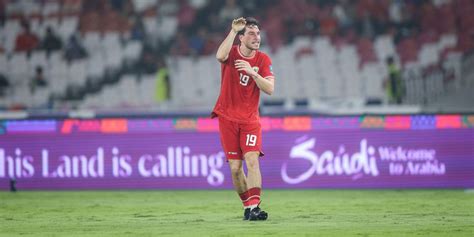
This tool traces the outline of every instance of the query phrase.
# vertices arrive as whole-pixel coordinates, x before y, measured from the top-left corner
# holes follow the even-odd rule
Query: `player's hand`
[[[244,28],[246,24],[246,20],[242,17],[236,19],[234,19],[232,23],[232,30],[236,33],[244,29]]]
[[[244,71],[247,75],[252,76],[254,76],[258,73],[256,72],[255,72],[251,66],[247,61],[243,60],[235,60],[235,66],[238,71]]]

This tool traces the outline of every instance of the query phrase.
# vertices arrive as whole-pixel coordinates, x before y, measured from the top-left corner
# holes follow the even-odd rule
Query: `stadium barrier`
[[[202,117],[194,118],[115,118],[83,119],[69,118],[15,120],[11,119],[0,120],[0,190],[8,190],[11,184],[15,184],[18,190],[125,189],[232,189],[231,177],[219,140],[217,120]],[[474,188],[474,115],[469,114],[433,115],[377,115],[317,117],[307,116],[262,117],[264,157],[261,161],[264,188]]]

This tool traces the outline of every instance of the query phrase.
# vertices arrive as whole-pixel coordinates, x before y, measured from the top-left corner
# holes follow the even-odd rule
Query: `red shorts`
[[[248,124],[242,124],[228,120],[218,115],[219,123],[219,127],[221,143],[223,147],[227,159],[235,159],[242,160],[245,158],[242,156],[249,152],[255,151],[260,153],[260,157],[264,155],[261,149],[261,144],[262,136],[261,127],[260,123]]]

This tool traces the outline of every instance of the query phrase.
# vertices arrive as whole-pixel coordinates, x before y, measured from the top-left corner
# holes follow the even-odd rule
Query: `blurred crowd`
[[[373,45],[374,38],[383,35],[389,35],[393,41],[402,66],[407,62],[417,60],[418,52],[423,44],[436,41],[443,35],[456,35],[456,44],[444,49],[443,54],[454,51],[463,53],[474,49],[474,1],[470,0],[258,0],[62,0],[0,0],[0,29],[5,32],[0,35],[0,54],[9,58],[16,53],[46,52],[47,56],[59,52],[63,60],[69,63],[89,57],[96,52],[84,43],[86,36],[96,32],[103,38],[110,33],[119,35],[121,42],[138,41],[143,47],[137,61],[133,63],[133,71],[140,73],[155,73],[166,66],[166,57],[212,55],[229,30],[232,19],[242,16],[253,16],[260,21],[264,46],[274,52],[291,43],[300,36],[314,38],[322,36],[329,38],[336,47],[349,44],[357,46],[358,53],[363,63],[376,60]],[[9,45],[7,38],[11,37],[10,32],[5,30],[8,21],[20,21],[21,30],[16,33],[13,45]],[[47,85],[42,67],[35,67],[34,78],[39,77],[44,79],[31,81],[31,87]],[[9,80],[0,70],[0,92],[9,85]],[[65,19],[76,19],[78,24],[61,24]],[[38,30],[38,21],[42,28]]]
[[[360,0],[356,1],[346,0],[263,0],[259,1],[243,0],[158,0],[154,1],[144,0],[97,0],[93,1],[67,0],[58,1],[62,10],[58,12],[58,16],[25,15],[20,9],[10,9],[7,13],[7,5],[15,5],[16,0],[0,0],[0,25],[4,25],[7,19],[22,18],[22,31],[16,36],[15,51],[45,50],[49,52],[56,50],[63,50],[67,60],[84,57],[88,54],[81,45],[77,34],[71,35],[64,43],[55,33],[55,29],[48,27],[43,37],[34,34],[28,21],[32,18],[57,17],[74,14],[79,16],[80,20],[77,31],[83,34],[87,32],[120,32],[136,39],[150,42],[154,49],[153,53],[177,55],[207,55],[212,54],[229,27],[231,20],[240,16],[254,16],[261,22],[265,44],[275,51],[282,46],[291,43],[296,36],[328,36],[335,44],[356,43],[364,39],[373,40],[377,35],[388,34],[392,35],[396,45],[402,45],[416,48],[416,45],[435,39],[443,34],[454,33],[458,35],[458,44],[454,50],[467,51],[474,47],[474,3],[470,0]],[[147,34],[144,19],[154,18],[159,22],[168,17],[175,17],[177,22],[173,36],[166,38],[150,38]],[[0,53],[6,51],[0,43]],[[38,0],[37,2],[47,2],[53,0]]]
[[[171,52],[177,54],[207,54],[212,52],[215,38],[221,36],[227,30],[231,20],[240,16],[254,16],[261,22],[266,34],[268,43],[275,49],[292,41],[295,36],[304,35],[313,36],[326,35],[338,41],[351,42],[360,37],[372,39],[378,35],[388,33],[394,35],[397,44],[406,38],[419,37],[421,33],[430,33],[435,37],[441,33],[459,32],[462,50],[473,46],[472,36],[474,24],[473,5],[471,0],[360,0],[356,1],[344,0],[269,0],[254,1],[246,0],[178,0],[158,0],[154,1],[142,0],[99,0],[93,1],[71,0],[62,0],[62,7],[81,17],[80,28],[81,32],[92,31],[132,31],[133,37],[144,38],[145,32],[143,21],[144,17],[154,16],[158,19],[167,16],[177,16],[179,30],[173,38]],[[0,5],[0,24],[4,24],[7,18],[22,16],[20,15],[6,16],[6,4],[15,0],[1,0]],[[28,43],[30,48],[40,46],[38,37],[30,36],[23,37],[29,42],[20,41],[21,44]],[[136,9],[137,2],[151,2],[146,9]],[[19,44],[19,50],[30,49]],[[46,2],[52,0],[39,0],[36,2]],[[27,29],[26,18],[23,26]]]
[[[232,19],[243,15],[255,16],[261,23],[265,35],[264,41],[275,51],[282,46],[291,43],[296,36],[328,36],[335,44],[356,43],[361,39],[373,40],[377,35],[390,34],[393,38],[396,45],[402,44],[406,41],[416,44],[421,44],[427,41],[436,40],[440,35],[451,33],[457,34],[459,42],[455,50],[466,51],[472,49],[474,45],[474,3],[469,0],[434,0],[430,1],[418,0],[361,0],[357,1],[345,0],[309,0],[249,1],[225,0],[227,1],[202,1],[201,5],[194,6],[187,1],[174,1],[166,4],[181,4],[176,13],[179,20],[179,31],[172,43],[171,53],[179,55],[202,54],[211,54],[227,30]]]

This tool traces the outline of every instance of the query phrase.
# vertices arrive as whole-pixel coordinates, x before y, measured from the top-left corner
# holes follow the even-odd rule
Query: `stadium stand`
[[[230,19],[241,14],[254,15],[262,22],[263,49],[270,54],[277,79],[275,96],[263,96],[264,107],[293,110],[302,106],[312,111],[328,112],[336,108],[358,108],[374,104],[382,107],[389,104],[387,90],[388,70],[385,62],[388,57],[393,57],[404,81],[405,91],[401,106],[425,106],[472,84],[473,78],[464,76],[463,65],[474,49],[474,2],[467,0],[437,0],[427,1],[387,0],[329,1],[325,0],[299,1],[284,0],[276,1],[152,0],[49,0],[39,1],[17,0],[0,0],[0,72],[10,84],[0,96],[0,106],[3,110],[30,109],[85,109],[104,110],[123,109],[210,110],[218,95],[220,79],[219,65],[214,58],[215,50],[227,31]],[[157,72],[163,68],[169,69],[169,100],[163,101],[157,93]],[[33,91],[31,81],[37,67],[42,67],[46,85]],[[57,47],[45,49],[44,40],[55,36]]]

